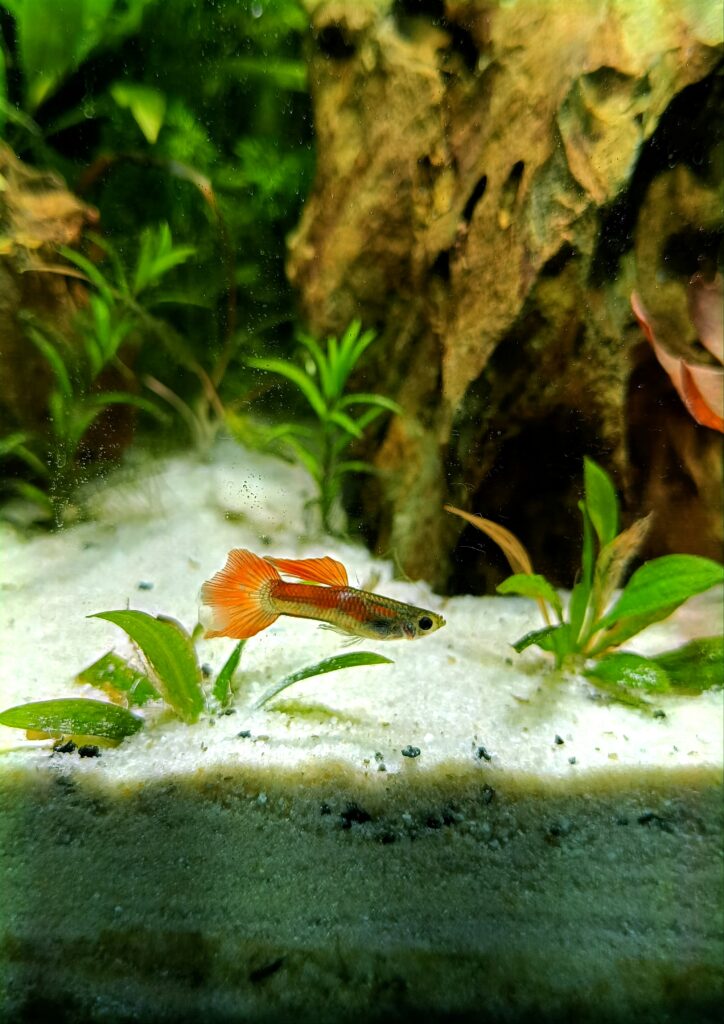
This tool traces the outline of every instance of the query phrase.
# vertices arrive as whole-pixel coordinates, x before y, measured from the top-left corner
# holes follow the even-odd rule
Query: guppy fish
[[[211,620],[205,637],[226,636],[241,639],[250,637],[271,625],[281,615],[314,619],[344,633],[377,640],[402,638],[413,639],[435,631],[446,623],[439,614],[349,586],[347,571],[341,563],[329,557],[296,560],[260,557],[245,549],[235,549],[229,552],[225,566],[203,585],[200,599],[211,609]],[[307,583],[288,582],[282,579],[281,572]]]

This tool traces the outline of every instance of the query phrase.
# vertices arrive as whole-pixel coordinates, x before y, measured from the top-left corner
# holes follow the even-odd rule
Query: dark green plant
[[[584,459],[584,499],[578,504],[583,518],[582,569],[565,610],[556,589],[544,577],[533,573],[527,554],[515,537],[488,521],[462,512],[463,517],[497,541],[516,572],[497,587],[500,594],[516,594],[535,599],[542,606],[548,625],[525,635],[512,645],[518,653],[533,645],[554,655],[556,668],[582,670],[594,684],[625,700],[637,700],[636,696],[670,691],[697,692],[724,681],[724,637],[718,636],[698,639],[674,651],[651,657],[617,648],[648,626],[669,617],[688,598],[724,582],[724,567],[711,560],[692,555],[668,555],[645,562],[634,573],[617,596],[616,591],[647,533],[650,515],[619,533],[619,506],[615,488],[606,472],[591,459]],[[524,557],[511,557],[512,543]]]
[[[298,0],[274,0],[274,4],[204,4],[194,0],[174,0],[174,17],[169,20],[167,3],[151,0],[0,0],[0,131],[21,159],[61,172],[70,187],[99,208],[104,233],[120,252],[132,246],[148,220],[166,220],[174,233],[194,237],[197,258],[182,273],[184,302],[167,306],[168,316],[196,362],[206,366],[210,385],[217,390],[231,364],[227,395],[237,398],[246,384],[238,350],[267,322],[291,319],[292,294],[284,274],[285,237],[296,221],[313,169],[311,112],[302,50],[309,18]],[[178,361],[175,375],[159,372],[158,362],[141,352],[137,369],[161,380],[165,393],[194,431],[205,431],[204,410],[197,411],[185,388],[187,361]]]
[[[33,473],[36,482],[16,481],[14,489],[43,508],[57,526],[61,524],[73,489],[78,483],[83,440],[91,426],[111,405],[132,405],[162,420],[158,405],[126,389],[108,389],[101,384],[105,370],[112,367],[120,379],[135,384],[134,376],[118,356],[122,345],[134,338],[137,344],[150,335],[163,340],[171,332],[148,311],[158,300],[160,285],[168,273],[194,255],[193,246],[174,246],[167,224],[143,231],[135,264],[127,271],[113,247],[93,235],[93,240],[105,250],[112,269],[108,276],[84,254],[64,247],[60,253],[77,268],[90,287],[88,305],[77,313],[72,336],[67,338],[48,324],[26,317],[26,335],[48,363],[52,380],[48,396],[46,431],[17,431],[2,440],[0,454],[22,460]]]
[[[100,612],[93,616],[113,623],[125,631],[139,651],[142,663],[136,666],[110,651],[80,673],[76,681],[104,690],[115,703],[83,698],[63,698],[19,705],[0,712],[0,724],[20,728],[50,737],[78,740],[100,739],[113,745],[142,728],[145,721],[129,709],[160,700],[171,714],[189,724],[196,722],[202,713],[222,711],[231,704],[239,689],[239,682],[235,678],[245,641],[237,644],[213,683],[207,686],[195,650],[196,631],[191,635],[175,620],[134,610]],[[252,706],[258,709],[296,682],[309,677],[355,666],[391,663],[389,658],[370,652],[355,652],[328,658],[285,677],[264,693]]]
[[[360,321],[353,321],[342,338],[330,337],[324,347],[308,334],[298,333],[298,340],[306,351],[307,361],[303,364],[276,358],[251,358],[247,363],[252,367],[279,375],[292,382],[302,394],[316,419],[312,424],[286,422],[272,427],[266,436],[267,442],[287,451],[302,464],[314,479],[317,490],[317,502],[323,529],[334,533],[334,510],[344,476],[349,473],[374,471],[370,464],[362,460],[348,458],[346,454],[351,443],[362,438],[366,428],[384,411],[398,413],[402,410],[394,401],[384,396],[362,392],[346,393],[348,379],[376,335],[372,329],[362,332]],[[363,412],[352,412],[356,408],[365,407]]]

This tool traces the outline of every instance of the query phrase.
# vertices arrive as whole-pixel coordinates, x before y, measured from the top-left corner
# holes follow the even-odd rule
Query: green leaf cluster
[[[213,713],[230,707],[239,688],[236,676],[245,642],[237,643],[209,689],[205,685],[193,638],[176,620],[129,609],[101,612],[88,617],[109,621],[124,630],[139,652],[142,669],[110,651],[77,675],[76,682],[92,685],[106,692],[112,702],[81,698],[62,698],[19,705],[0,712],[0,725],[23,728],[35,737],[69,738],[78,741],[100,740],[114,744],[142,729],[145,720],[129,709],[142,707],[152,701],[162,701],[172,714],[188,724],[196,723],[203,712]],[[286,676],[265,692],[252,706],[259,709],[296,682],[317,675],[359,666],[391,663],[389,658],[370,652],[354,652],[328,658]]]
[[[296,386],[316,419],[312,424],[286,423],[274,426],[271,440],[288,451],[309,473],[315,481],[322,528],[328,532],[334,533],[333,512],[345,474],[356,472],[370,473],[374,471],[370,464],[362,460],[348,458],[346,452],[350,445],[363,437],[365,429],[383,412],[400,413],[401,409],[393,400],[378,394],[346,391],[348,379],[377,334],[371,330],[362,331],[360,321],[353,321],[341,338],[329,337],[324,345],[308,334],[299,333],[297,337],[307,359],[300,364],[289,360],[269,358],[249,358],[248,366],[281,376]]]
[[[158,420],[165,419],[156,402],[132,392],[136,379],[119,355],[123,344],[133,341],[138,347],[148,335],[166,337],[163,326],[149,315],[147,307],[152,303],[165,276],[192,256],[195,248],[174,244],[166,223],[143,231],[134,267],[127,270],[115,249],[97,235],[90,238],[106,255],[111,269],[108,275],[84,253],[62,246],[61,253],[90,286],[88,306],[78,312],[70,338],[35,318],[26,318],[26,336],[47,363],[51,377],[45,431],[15,431],[0,441],[0,457],[21,459],[31,472],[31,480],[14,481],[13,488],[40,507],[56,525],[61,525],[73,488],[79,481],[83,441],[90,428],[106,410],[115,405],[134,406]],[[109,389],[103,386],[103,374],[111,368],[117,378],[129,382],[129,389]]]
[[[181,416],[198,448],[207,446],[223,420],[223,404],[243,401],[251,386],[244,358],[270,328],[282,325],[282,344],[293,344],[293,299],[284,271],[286,236],[296,222],[313,172],[313,129],[303,53],[309,17],[298,0],[277,0],[262,5],[174,0],[172,18],[168,4],[155,0],[0,0],[5,31],[0,41],[0,128],[13,151],[27,163],[60,172],[70,189],[99,210],[107,260],[115,265],[108,275],[91,260],[80,271],[94,286],[93,300],[87,312],[90,364],[95,371],[111,352],[133,345],[133,373]],[[158,223],[168,224],[169,238],[194,238],[194,256],[174,263],[173,287],[159,287],[146,276],[158,269],[159,248],[153,254],[156,268],[143,259],[129,267],[125,253],[134,253]],[[17,489],[41,503],[54,518],[66,501],[63,473],[52,487],[15,446],[10,471],[22,478]],[[127,273],[127,293],[147,313],[163,304],[163,320],[127,326],[134,319],[116,263]],[[38,424],[28,419],[0,424],[0,434],[26,434]],[[36,324],[48,343],[62,352],[64,339]],[[60,456],[65,467],[80,468],[72,453]],[[60,425],[72,434],[69,415]]]
[[[565,614],[559,597],[544,577],[525,573],[514,574],[497,587],[500,594],[519,594],[548,604],[557,622],[521,637],[513,646],[519,652],[533,645],[554,655],[557,667],[581,667],[595,684],[619,697],[632,692],[659,693],[671,690],[693,693],[724,682],[724,649],[722,636],[699,639],[676,651],[649,658],[617,648],[645,628],[668,617],[687,599],[724,582],[724,567],[711,560],[693,555],[668,555],[645,562],[632,575],[616,598],[615,593],[645,537],[649,516],[619,533],[619,507],[616,491],[607,473],[590,458],[584,459],[584,498],[579,504],[583,522],[582,566]]]

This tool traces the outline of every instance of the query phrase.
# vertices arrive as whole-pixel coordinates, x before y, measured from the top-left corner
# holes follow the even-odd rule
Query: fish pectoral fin
[[[362,637],[348,632],[329,623],[321,623],[318,628],[331,631],[343,637],[342,646],[351,646],[361,642]]]
[[[316,558],[294,560],[290,559],[282,559],[266,556],[266,560],[272,564],[277,570],[301,580],[331,586],[344,587],[349,585],[347,570],[341,563],[328,556]]]

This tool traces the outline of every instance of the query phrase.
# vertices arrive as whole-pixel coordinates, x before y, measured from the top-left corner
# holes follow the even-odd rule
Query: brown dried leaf
[[[594,574],[592,601],[594,611],[593,621],[597,620],[603,613],[614,591],[618,586],[625,571],[631,560],[641,548],[651,524],[653,516],[651,513],[645,517],[636,521],[602,548],[597,559]]]
[[[523,545],[513,533],[501,525],[479,515],[466,512],[450,505],[446,504],[443,509],[460,517],[490,537],[500,548],[507,560],[513,573],[533,574],[534,570],[529,556]]]

